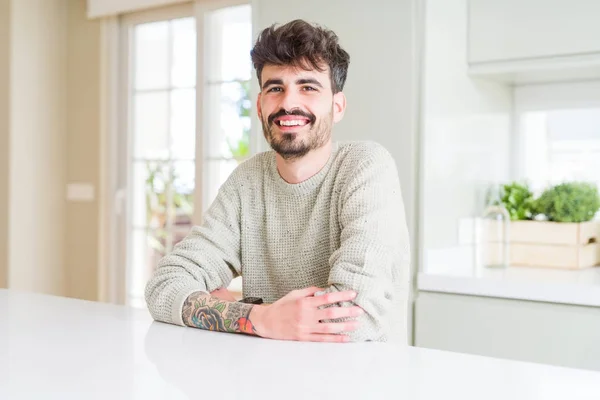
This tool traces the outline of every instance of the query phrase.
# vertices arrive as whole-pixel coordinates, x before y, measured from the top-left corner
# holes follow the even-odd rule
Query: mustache
[[[315,122],[316,118],[314,114],[306,112],[299,110],[294,110],[290,112],[286,112],[286,110],[282,109],[281,109],[275,113],[271,114],[268,118],[268,124],[271,125],[276,118],[288,115],[292,115],[301,116],[307,118],[311,124]]]

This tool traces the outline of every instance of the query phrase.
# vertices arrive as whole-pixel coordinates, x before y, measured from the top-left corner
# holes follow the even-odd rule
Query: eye
[[[311,86],[305,86],[304,85],[303,90],[308,91],[316,91],[317,89]]]
[[[278,92],[282,91],[282,88],[280,87],[273,87],[269,89],[268,88],[267,92]]]

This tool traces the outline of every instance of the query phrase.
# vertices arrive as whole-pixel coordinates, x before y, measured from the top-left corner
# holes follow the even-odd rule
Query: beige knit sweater
[[[329,291],[355,290],[358,294],[354,302],[367,312],[360,318],[360,328],[350,335],[353,341],[390,341],[407,343],[407,302],[409,293],[410,261],[409,241],[397,169],[392,157],[382,146],[372,142],[334,144],[331,157],[323,169],[314,176],[299,184],[289,184],[282,179],[277,170],[274,151],[261,153],[240,165],[221,188],[216,199],[205,215],[202,226],[194,227],[189,235],[159,262],[158,268],[146,287],[146,300],[151,314],[156,320],[182,325],[182,305],[190,294],[197,291],[211,291],[228,286],[233,277],[242,276],[244,296],[261,297],[267,303],[272,303],[293,290],[313,286],[322,287]]]

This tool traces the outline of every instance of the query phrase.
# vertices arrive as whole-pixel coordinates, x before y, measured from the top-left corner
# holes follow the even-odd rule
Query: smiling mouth
[[[299,119],[276,119],[274,122],[277,126],[285,128],[288,127],[302,127],[309,124],[310,120],[301,118]]]

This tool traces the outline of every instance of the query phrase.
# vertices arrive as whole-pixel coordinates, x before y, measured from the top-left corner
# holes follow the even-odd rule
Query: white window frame
[[[117,170],[114,163],[118,148],[119,118],[119,33],[119,22],[117,17],[113,16],[101,19],[100,62],[100,156],[99,199],[100,215],[99,219],[98,268],[98,301],[121,304],[124,302],[124,291],[119,290],[119,278],[122,272],[119,266],[116,251],[118,240],[118,217],[121,213],[122,202],[119,198],[119,189],[117,183]]]
[[[197,52],[198,56],[197,61],[197,72],[196,95],[197,113],[196,126],[197,130],[196,153],[196,160],[202,161],[197,163],[195,193],[194,191],[195,206],[192,220],[195,225],[201,224],[203,211],[207,206],[204,194],[207,192],[206,181],[204,174],[205,168],[202,168],[207,157],[206,146],[209,134],[208,129],[208,123],[210,116],[207,115],[204,105],[208,96],[206,89],[206,74],[205,69],[206,63],[205,56],[207,52],[207,43],[209,39],[206,33],[206,20],[209,13],[226,8],[250,4],[250,0],[211,0],[207,1],[195,1],[195,9],[197,36]],[[257,147],[253,128],[250,135],[250,155],[256,154]]]
[[[513,114],[514,126],[512,166],[514,166],[513,177],[518,178],[524,175],[527,146],[526,143],[527,137],[522,131],[521,120],[524,113],[535,111],[545,111],[565,109],[600,108],[600,80],[568,82],[536,84],[515,86],[513,95],[514,105],[514,110]]]
[[[125,28],[138,24],[193,16],[196,20],[197,43],[196,120],[196,147],[195,151],[196,171],[194,196],[195,200],[192,224],[199,225],[202,219],[204,184],[205,141],[207,136],[205,111],[203,106],[206,97],[205,88],[204,60],[207,36],[205,30],[205,18],[208,13],[230,7],[251,4],[250,0],[197,0],[192,2],[112,17],[103,18],[101,22],[101,138],[100,149],[101,155],[100,200],[100,226],[98,263],[99,301],[125,304],[127,286],[127,262],[126,247],[118,245],[127,237],[127,229],[129,225],[129,201],[127,191],[131,170],[126,156],[131,150],[131,137],[128,126],[131,117],[130,96],[130,36]],[[256,134],[257,130],[254,118],[250,138],[250,154],[256,154],[257,150],[264,148]],[[124,170],[119,171],[119,164],[116,160],[125,160]],[[253,78],[251,87],[253,92],[258,86]],[[127,77],[127,82],[121,82],[121,77]],[[128,177],[123,182],[121,175]]]

